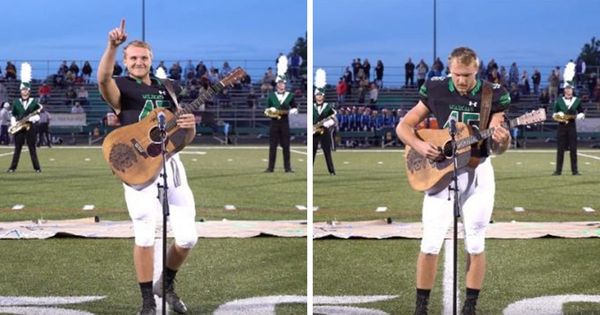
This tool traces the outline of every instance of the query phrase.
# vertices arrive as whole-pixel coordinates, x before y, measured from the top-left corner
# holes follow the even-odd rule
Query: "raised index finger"
[[[125,28],[125,19],[122,19],[120,25],[119,30],[122,32],[124,32]]]

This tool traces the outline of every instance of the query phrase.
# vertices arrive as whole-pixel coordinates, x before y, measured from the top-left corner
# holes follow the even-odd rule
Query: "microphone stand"
[[[451,184],[449,186],[449,191],[448,200],[450,200],[450,191],[453,191],[454,198],[453,201],[453,212],[454,216],[453,227],[453,277],[452,314],[457,315],[457,272],[458,256],[457,252],[458,244],[458,219],[460,216],[460,208],[458,182],[457,178],[458,176],[458,164],[456,136],[457,130],[455,121],[450,121],[450,131],[452,152],[453,168],[453,175]],[[454,188],[452,187],[452,183],[454,184]]]
[[[161,125],[161,120],[159,117],[159,125],[161,144],[162,170],[160,176],[163,180],[163,184],[161,186],[160,180],[157,184],[158,190],[158,198],[162,205],[163,219],[163,223],[162,236],[163,240],[162,249],[162,283],[162,315],[166,315],[166,275],[167,253],[167,219],[170,213],[168,198],[168,188],[166,168],[166,153],[167,155],[166,145],[167,135],[163,120]]]

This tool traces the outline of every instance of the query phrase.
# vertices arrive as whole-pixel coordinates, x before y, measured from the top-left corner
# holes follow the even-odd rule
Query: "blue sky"
[[[190,0],[146,0],[146,40],[152,45],[156,60],[200,60],[275,60],[279,52],[288,52],[298,37],[306,36],[306,2],[295,0],[224,0],[212,1]],[[142,39],[141,0],[1,0],[0,5],[0,23],[2,47],[0,51],[0,60],[37,60],[41,59],[68,60],[99,60],[106,45],[108,30],[118,26],[121,18],[126,18],[128,39]]]
[[[594,36],[600,38],[599,18],[600,14],[600,1],[594,0],[437,0],[437,54],[444,61],[451,50],[458,46],[469,46],[477,51],[486,64],[493,57],[501,65],[509,65],[514,61],[521,65],[536,66],[563,66],[571,58],[576,58],[584,44]],[[383,59],[385,66],[403,66],[409,56],[418,61],[421,57],[430,64],[433,57],[433,0],[314,0],[314,64],[318,66],[347,65],[356,57],[367,58],[374,64],[377,59]]]

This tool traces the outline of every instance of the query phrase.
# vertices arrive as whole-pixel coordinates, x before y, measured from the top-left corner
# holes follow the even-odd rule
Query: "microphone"
[[[157,116],[158,120],[158,125],[159,131],[164,132],[166,131],[166,117],[164,113],[163,112],[159,112]]]
[[[456,120],[454,117],[450,117],[449,124],[450,122],[450,129],[449,131],[450,135],[456,135],[457,131]]]

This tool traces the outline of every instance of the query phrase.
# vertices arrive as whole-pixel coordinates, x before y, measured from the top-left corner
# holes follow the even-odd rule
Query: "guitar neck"
[[[476,132],[472,135],[464,138],[457,141],[457,149],[460,149],[469,146],[473,144],[491,137],[493,133],[495,128],[494,127],[478,132]],[[508,123],[503,123],[503,127],[507,128],[509,130],[517,126],[521,125],[518,118],[510,120]]]
[[[175,113],[176,118],[183,114],[187,114],[197,110],[203,105],[210,101],[218,93],[225,87],[221,82],[219,82],[209,87],[206,91],[205,89],[195,100],[190,103],[184,104],[183,105],[182,109]],[[174,119],[168,122],[167,121],[166,129],[169,130],[173,128],[177,125],[176,119]]]

